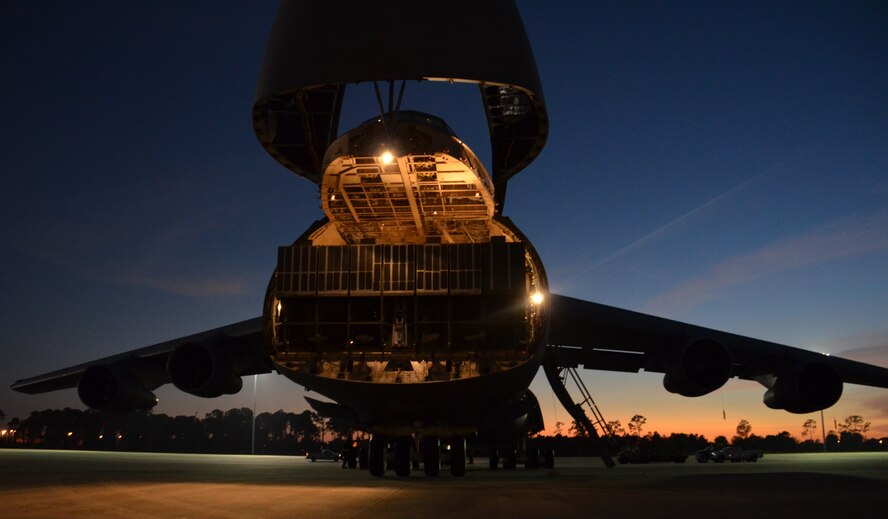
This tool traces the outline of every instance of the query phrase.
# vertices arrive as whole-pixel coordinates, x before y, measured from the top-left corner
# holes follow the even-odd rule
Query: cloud
[[[799,236],[770,244],[754,252],[724,260],[714,265],[701,275],[685,282],[674,289],[651,300],[645,306],[645,311],[656,314],[673,314],[691,309],[718,297],[729,288],[794,269],[888,249],[888,211],[881,211],[872,215],[847,218],[819,227]]]
[[[829,341],[836,344],[835,348],[840,356],[856,361],[888,367],[888,332],[884,332],[880,337],[867,337],[866,340],[878,341],[865,346],[853,346],[848,349],[849,343],[843,340]],[[854,345],[853,338],[851,344]]]
[[[129,231],[123,222],[113,221],[90,224],[53,221],[31,222],[10,232],[6,228],[3,238],[6,246],[26,256],[39,259],[85,278],[125,286],[151,289],[194,298],[240,296],[250,293],[251,284],[246,276],[198,273],[187,273],[187,267],[193,267],[188,253],[203,236],[215,230],[219,225],[211,218],[205,218],[200,222],[166,225],[138,234]]]
[[[118,273],[115,280],[121,283],[136,286],[145,287],[193,298],[210,297],[240,296],[248,294],[251,290],[251,286],[245,278],[204,278],[200,279],[192,278],[178,278],[152,277],[144,274]]]

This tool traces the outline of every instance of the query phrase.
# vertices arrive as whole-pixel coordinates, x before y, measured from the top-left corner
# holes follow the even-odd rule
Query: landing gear
[[[503,469],[508,470],[512,470],[516,469],[517,465],[517,453],[515,447],[509,447],[502,450],[502,461]]]
[[[541,466],[541,461],[540,452],[538,448],[533,446],[526,447],[525,469],[537,469]]]
[[[429,477],[437,477],[440,472],[440,440],[436,437],[427,437],[422,440],[423,458],[423,463],[425,475]]]
[[[489,456],[489,470],[497,470],[499,463],[500,459],[498,451],[494,448],[491,448]]]
[[[368,447],[365,441],[361,446],[359,450],[358,457],[358,467],[360,470],[364,470],[368,469],[369,465],[368,458]]]
[[[357,450],[353,447],[346,450],[346,466],[350,469],[355,469],[358,464],[358,454]]]
[[[555,468],[555,453],[554,448],[550,447],[543,447],[542,450],[541,462],[543,467],[550,470]]]
[[[451,474],[456,477],[461,477],[465,475],[466,469],[466,440],[462,437],[454,437],[451,442],[450,460]]]
[[[414,441],[409,437],[403,436],[397,438],[395,441],[394,458],[394,466],[396,474],[401,477],[406,477],[410,475],[411,469],[411,449]]]
[[[370,474],[377,477],[381,477],[385,474],[386,462],[387,446],[386,442],[382,437],[374,436],[369,440],[368,458],[368,462]]]

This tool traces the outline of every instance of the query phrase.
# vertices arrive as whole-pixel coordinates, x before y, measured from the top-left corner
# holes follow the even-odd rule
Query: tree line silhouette
[[[0,435],[0,447],[200,453],[242,453],[299,455],[322,448],[340,449],[351,438],[363,438],[363,433],[354,432],[345,424],[323,417],[312,411],[261,413],[255,418],[255,444],[252,411],[248,408],[212,411],[201,418],[194,416],[169,416],[144,410],[120,415],[66,408],[31,412],[26,419],[12,418]],[[759,436],[752,433],[752,425],[745,419],[739,421],[734,437],[718,436],[711,441],[702,435],[683,433],[663,434],[642,431],[648,420],[638,413],[631,417],[625,429],[618,419],[605,424],[612,450],[633,448],[656,454],[677,453],[690,454],[711,444],[721,447],[732,443],[769,452],[873,451],[888,450],[888,439],[866,438],[871,424],[858,415],[850,416],[826,433],[826,448],[816,433],[819,425],[812,418],[803,423],[799,440],[786,431],[773,435]],[[556,422],[553,436],[537,436],[535,440],[553,446],[561,456],[596,455],[596,447],[586,438],[584,429],[573,422],[564,435],[564,422]],[[6,417],[0,409],[0,421]]]
[[[195,416],[171,416],[143,411],[137,411],[125,414],[109,414],[96,411],[66,408],[61,410],[34,411],[25,419],[14,418],[8,423],[0,442],[0,446],[32,448],[207,453],[250,453],[253,449],[253,415],[249,408],[231,409],[227,411],[213,410],[202,418]],[[336,443],[341,444],[351,435],[351,431],[334,420],[325,419],[310,410],[297,413],[281,411],[257,414],[255,422],[255,453],[260,454],[300,454]]]

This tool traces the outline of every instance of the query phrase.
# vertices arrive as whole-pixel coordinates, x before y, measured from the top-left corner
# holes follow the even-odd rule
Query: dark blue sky
[[[879,2],[520,2],[537,60],[551,119],[550,139],[542,155],[511,183],[505,210],[536,245],[545,262],[554,291],[801,347],[888,365],[888,17],[888,6]],[[21,2],[0,5],[0,173],[0,265],[4,287],[0,294],[0,410],[19,417],[34,409],[78,404],[74,391],[26,398],[6,389],[12,380],[258,315],[277,246],[288,243],[321,214],[316,186],[286,171],[263,152],[252,132],[250,117],[257,72],[276,5],[270,2],[207,3]],[[585,372],[586,380],[608,420],[644,414],[651,429],[731,434],[739,418],[751,419],[755,432],[800,431],[805,418],[763,408],[760,385],[733,381],[711,396],[688,400],[664,392],[660,376]],[[467,85],[409,84],[404,105],[442,116],[484,160],[490,155],[478,90]],[[844,398],[829,414],[863,414],[881,434],[888,434],[888,394],[848,387]],[[159,411],[175,414],[252,404],[250,390],[226,400],[201,400],[164,389]],[[270,374],[260,378],[259,409],[302,408],[301,389]],[[347,94],[342,131],[376,113],[373,90],[361,85]],[[539,380],[535,384],[547,421],[568,420]]]

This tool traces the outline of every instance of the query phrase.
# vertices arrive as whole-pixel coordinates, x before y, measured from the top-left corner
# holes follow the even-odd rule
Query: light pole
[[[821,424],[823,443],[823,452],[827,452],[826,442],[825,437],[825,425],[824,418],[823,409],[820,410],[821,418]]]
[[[255,455],[255,447],[256,425],[256,398],[257,392],[258,374],[254,374],[254,378],[253,397],[252,416],[251,439],[251,455]]]

